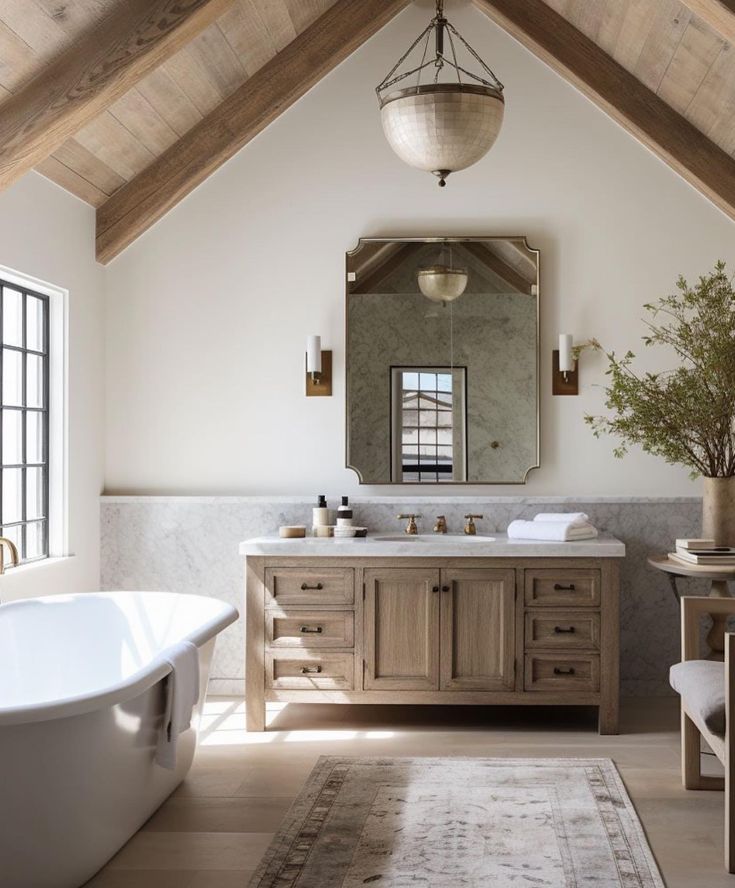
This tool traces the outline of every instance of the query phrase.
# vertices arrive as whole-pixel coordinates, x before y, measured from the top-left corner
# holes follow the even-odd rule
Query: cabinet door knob
[[[554,583],[554,591],[575,591],[575,584],[562,585],[564,584]]]
[[[567,627],[555,626],[553,631],[557,634],[563,634],[568,633],[572,634],[575,633],[575,627],[573,626]]]
[[[575,668],[571,667],[567,669],[556,667],[553,669],[554,675],[566,675],[573,676],[575,673]]]
[[[301,583],[301,591],[308,590],[315,590],[319,591],[323,589],[321,581],[314,585],[310,585],[305,582]]]
[[[440,591],[440,587],[438,585],[434,585],[432,588],[432,592],[434,593],[438,593]]]
[[[445,592],[449,592],[450,590],[450,586],[448,585],[443,585],[442,587],[442,591]]]
[[[309,626],[300,626],[300,632],[304,634],[320,634],[324,631],[322,626],[309,627]]]
[[[301,674],[319,674],[321,671],[321,667],[317,665],[315,666],[305,666],[301,667]]]

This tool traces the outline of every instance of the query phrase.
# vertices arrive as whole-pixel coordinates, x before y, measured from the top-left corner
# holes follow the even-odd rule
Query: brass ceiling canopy
[[[431,172],[438,177],[440,187],[444,186],[449,173],[467,168],[481,159],[494,144],[502,125],[504,110],[503,85],[487,65],[444,15],[443,0],[438,0],[434,17],[376,89],[379,102],[384,133],[392,149],[404,162],[415,168]],[[461,49],[471,57],[467,64],[478,63],[483,74],[476,74],[458,62],[455,38]],[[421,52],[420,61],[412,67],[408,61],[414,52]],[[433,66],[433,73],[428,82],[421,84],[422,74]],[[414,85],[391,89],[415,76]],[[434,55],[427,58],[432,35],[434,39]],[[451,80],[440,81],[440,75],[451,73]],[[449,55],[445,55],[445,37],[449,48]],[[400,71],[405,62],[407,70]]]

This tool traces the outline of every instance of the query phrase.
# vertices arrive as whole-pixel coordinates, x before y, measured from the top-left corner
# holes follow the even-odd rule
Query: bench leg
[[[701,789],[701,741],[699,731],[694,723],[688,716],[682,706],[681,713],[681,727],[682,779],[683,784],[686,789]]]

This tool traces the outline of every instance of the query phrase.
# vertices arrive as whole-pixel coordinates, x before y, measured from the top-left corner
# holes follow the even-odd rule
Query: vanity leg
[[[617,563],[607,561],[603,563],[601,581],[601,624],[600,675],[599,735],[613,735],[619,732],[619,572]]]
[[[246,649],[245,654],[246,690],[245,699],[247,731],[265,731],[265,624],[264,605],[265,599],[264,568],[262,559],[248,557],[246,561]]]
[[[246,730],[249,732],[261,732],[265,731],[265,705],[262,700],[259,702],[249,697],[246,700]]]

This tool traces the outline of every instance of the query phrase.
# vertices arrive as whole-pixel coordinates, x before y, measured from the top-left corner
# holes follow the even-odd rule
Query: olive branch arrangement
[[[688,466],[692,477],[702,476],[723,478],[735,476],[735,292],[724,262],[718,261],[713,272],[700,278],[696,285],[690,286],[683,277],[678,277],[676,293],[643,306],[650,316],[645,322],[649,332],[642,338],[646,347],[663,346],[673,350],[680,363],[670,371],[637,373],[633,368],[634,354],[631,350],[621,357],[605,352],[609,364],[606,374],[610,379],[605,388],[605,405],[611,416],[584,416],[596,437],[609,433],[621,440],[614,450],[615,456],[622,457],[631,445],[640,445],[644,451],[663,458],[667,463]],[[594,348],[602,347],[593,339],[588,345]]]

